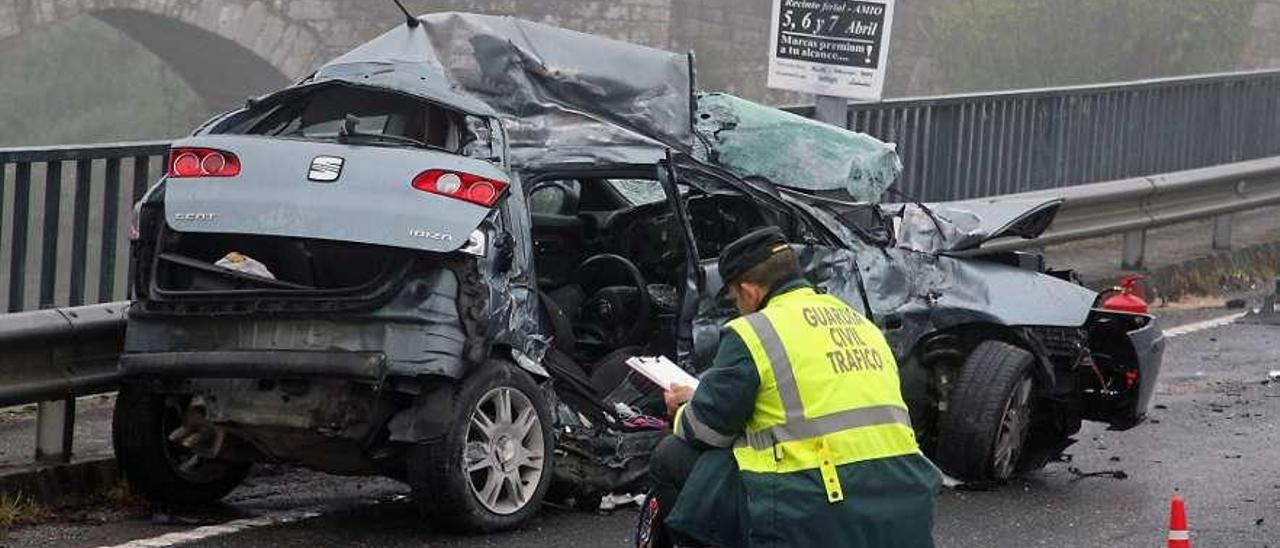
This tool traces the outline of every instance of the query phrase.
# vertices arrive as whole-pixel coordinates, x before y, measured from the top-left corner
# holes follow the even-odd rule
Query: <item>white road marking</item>
[[[1168,329],[1164,331],[1164,335],[1167,339],[1223,326],[1228,325],[1245,316],[1248,312],[1241,312],[1220,317],[1184,325]]]
[[[214,537],[237,533],[245,530],[300,521],[320,516],[321,512],[313,511],[294,511],[235,520],[216,525],[203,526],[187,531],[170,533],[151,538],[139,539],[112,546],[105,546],[99,548],[165,548],[189,543]]]

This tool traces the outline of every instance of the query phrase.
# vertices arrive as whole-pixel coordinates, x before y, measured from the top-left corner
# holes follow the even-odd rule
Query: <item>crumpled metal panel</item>
[[[460,282],[451,270],[441,268],[406,282],[400,292],[384,306],[370,313],[335,316],[272,316],[178,317],[133,315],[126,333],[125,353],[167,352],[177,348],[189,352],[254,350],[384,352],[387,358],[387,376],[415,377],[430,374],[459,378],[465,372],[464,347],[466,340],[456,298]]]
[[[432,102],[453,107],[472,115],[493,117],[497,114],[492,108],[474,97],[454,89],[439,68],[431,63],[395,60],[390,58],[361,61],[344,61],[345,57],[324,66],[307,82],[305,86],[320,85],[335,81],[351,84],[392,90],[422,98]],[[431,51],[422,47],[419,51]]]
[[[403,292],[380,310],[378,314],[391,320],[402,316],[406,323],[388,322],[386,328],[385,349],[389,365],[388,374],[392,376],[414,376],[432,374],[459,377],[464,370],[464,347],[467,337],[462,325],[458,303],[459,281],[452,271],[440,268],[428,276],[410,281]]]
[[[894,229],[894,238],[899,248],[924,253],[930,253],[950,249],[969,237],[947,218],[942,217],[915,204],[906,204],[901,207]]]
[[[545,377],[549,374],[540,365],[552,338],[542,332],[538,317],[538,304],[536,292],[524,283],[513,283],[513,279],[523,278],[519,272],[511,272],[501,275],[488,276],[483,283],[488,292],[488,299],[485,313],[489,322],[487,330],[493,334],[493,340],[510,348],[517,353],[512,356],[516,364],[536,375]]]
[[[501,117],[506,130],[512,166],[577,163],[647,164],[662,159],[667,148],[696,153],[742,176],[761,176],[781,185],[804,190],[846,190],[855,200],[875,202],[903,169],[894,146],[869,137],[725,94],[703,94],[695,101],[689,56],[508,17],[460,13],[438,13],[421,16],[418,28],[401,25],[323,66],[308,83],[338,80],[354,84],[385,87],[456,107],[475,115]]]
[[[687,151],[692,140],[691,118],[692,84],[688,56],[507,17],[459,13],[437,13],[419,17],[423,24],[414,29],[403,24],[326,65],[316,74],[318,79],[339,79],[366,85],[373,83],[456,106],[474,114],[496,113],[504,120],[514,165],[584,161],[647,162],[657,160],[665,146]]]
[[[892,349],[898,357],[906,357],[922,337],[936,330],[967,324],[982,323],[1010,326],[1051,326],[1078,327],[1084,324],[1097,294],[1092,290],[1045,274],[988,261],[960,258],[866,242],[825,211],[794,201],[849,245],[848,249],[811,245],[794,245],[807,278],[817,286],[866,314],[880,324]],[[713,265],[707,265],[707,292],[700,296],[698,313],[693,323],[694,362],[701,367],[709,365],[723,323],[737,314],[729,303],[715,296],[720,284]]]
[[[854,248],[873,315],[880,323],[894,315],[901,328],[885,331],[891,346],[899,356],[905,356],[923,336],[933,331],[966,324],[981,323],[1009,326],[1049,326],[1078,327],[1084,324],[1097,294],[1085,287],[1044,274],[993,262],[957,258],[899,248],[882,248],[855,241]]]
[[[887,207],[900,212],[901,222],[897,224],[896,237],[899,247],[922,252],[962,251],[978,248],[986,241],[1005,236],[1032,238],[1039,236],[1049,225],[1063,200],[1056,198],[1031,200],[999,201],[976,200],[925,205],[905,204]]]
[[[696,131],[701,141],[700,153],[704,158],[742,177],[761,176],[780,186],[811,191],[844,190],[856,201],[878,203],[884,191],[899,175],[903,169],[894,144],[882,142],[870,136],[830,125],[723,93],[700,94],[697,103]]]

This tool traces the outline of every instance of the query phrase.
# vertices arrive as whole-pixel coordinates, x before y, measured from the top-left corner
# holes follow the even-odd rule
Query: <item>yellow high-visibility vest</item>
[[[901,393],[896,361],[879,328],[837,298],[804,287],[773,297],[764,310],[730,321],[727,326],[740,336],[757,366],[760,381],[755,407],[744,434],[734,442],[734,454],[741,470],[758,473],[785,473],[820,469],[830,503],[844,500],[835,467],[867,460],[920,453]]]

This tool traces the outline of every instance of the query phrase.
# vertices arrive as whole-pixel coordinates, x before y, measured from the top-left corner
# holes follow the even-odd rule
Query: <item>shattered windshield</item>
[[[698,157],[721,166],[741,177],[761,176],[777,185],[813,193],[826,194],[834,193],[849,201],[878,203],[884,192],[903,170],[895,145],[882,142],[870,136],[823,123],[723,93],[703,93],[697,99],[697,133],[702,136]]]

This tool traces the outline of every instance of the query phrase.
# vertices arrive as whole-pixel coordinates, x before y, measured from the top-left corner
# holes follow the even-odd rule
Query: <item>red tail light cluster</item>
[[[507,189],[508,184],[504,182],[466,173],[443,170],[429,170],[420,174],[413,179],[412,186],[419,190],[462,200],[486,207],[492,207]]]
[[[176,178],[223,177],[233,177],[240,173],[241,167],[239,159],[232,153],[213,149],[185,148],[172,148],[169,155],[168,176]]]

